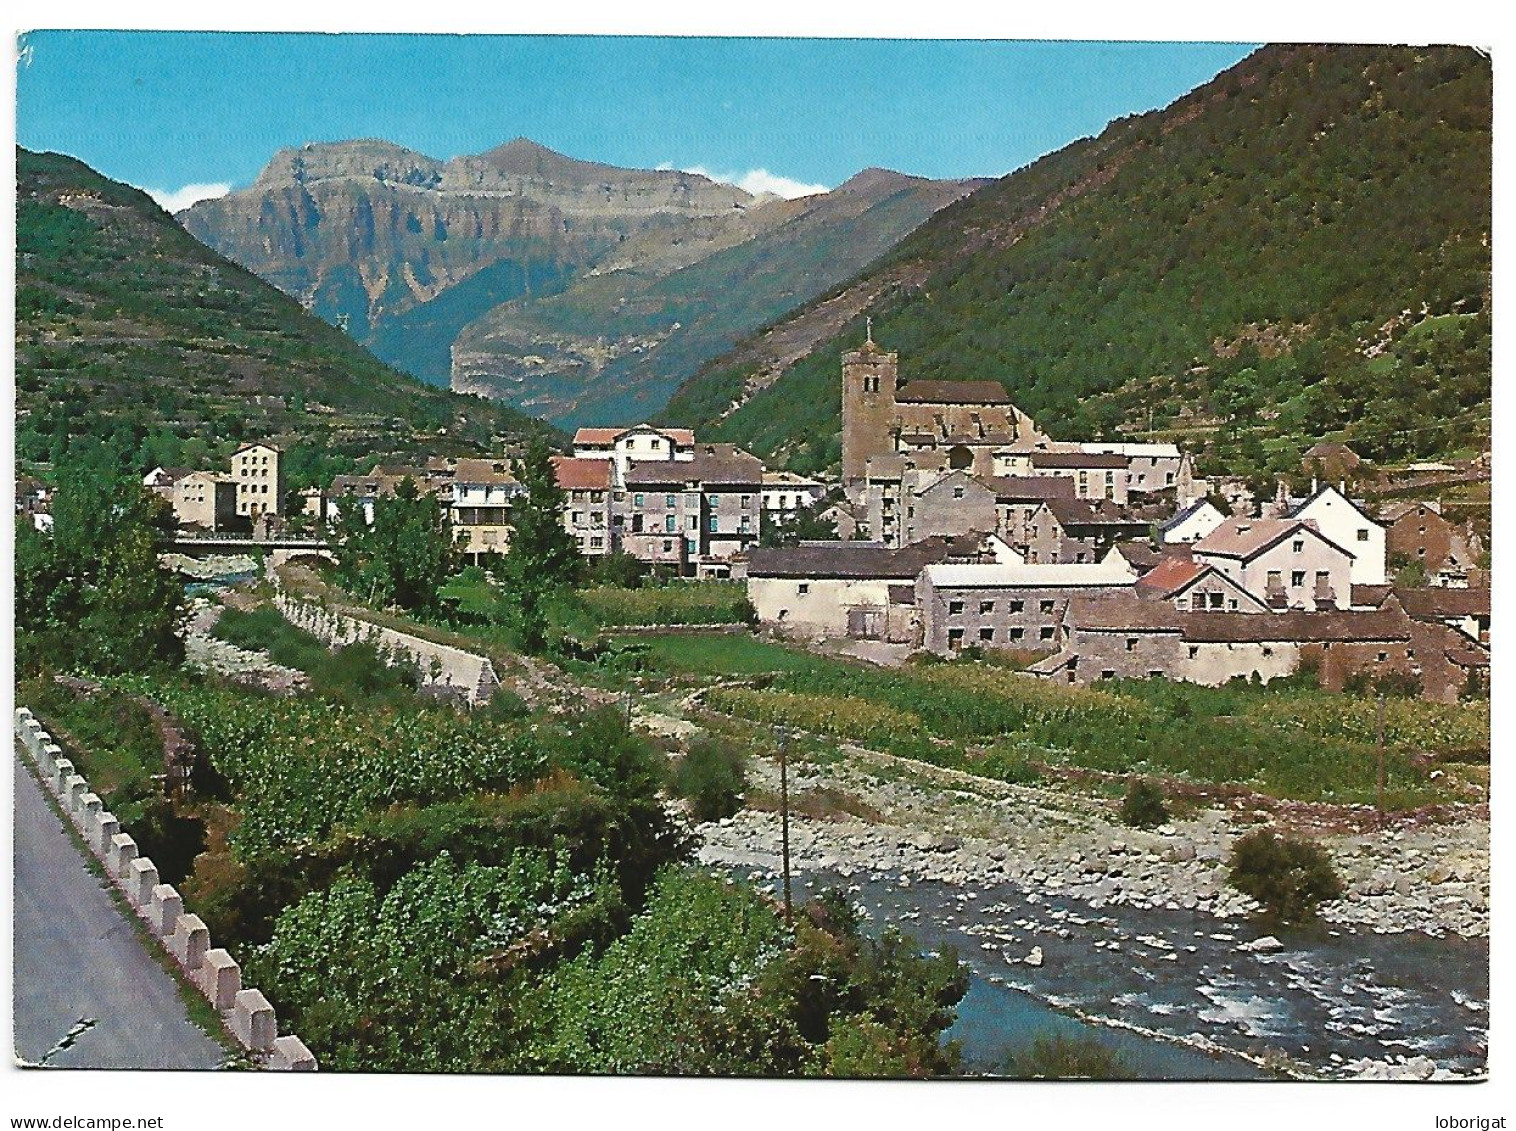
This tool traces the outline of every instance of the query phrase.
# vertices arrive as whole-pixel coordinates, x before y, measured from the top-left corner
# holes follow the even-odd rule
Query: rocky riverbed
[[[199,670],[218,673],[246,685],[285,694],[308,686],[309,680],[305,673],[275,663],[265,652],[242,649],[212,635],[212,631],[223,610],[221,605],[203,597],[194,597],[189,600],[190,615],[185,635],[186,663]]]
[[[879,920],[898,924],[931,946],[953,942],[981,976],[1097,1021],[1236,1056],[1291,1074],[1370,1079],[1462,1077],[1483,1072],[1488,983],[1489,828],[1482,816],[1441,824],[1408,822],[1373,832],[1312,833],[1330,854],[1348,889],[1311,931],[1268,934],[1251,920],[1257,905],[1225,884],[1225,860],[1236,837],[1279,816],[1253,809],[1205,808],[1150,832],[1116,824],[1114,803],[1064,788],[1011,785],[852,748],[834,761],[790,766],[791,808],[828,814],[791,817],[792,861],[802,887],[840,882]],[[778,889],[780,816],[760,807],[702,827],[701,859]],[[777,790],[777,767],[759,760],[750,767],[751,795],[763,805]]]

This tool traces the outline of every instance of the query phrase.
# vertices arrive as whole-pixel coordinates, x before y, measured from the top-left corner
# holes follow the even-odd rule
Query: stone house
[[[780,525],[793,520],[801,510],[813,507],[827,496],[829,486],[820,480],[788,471],[764,471],[761,491],[764,522]]]
[[[1081,499],[1106,500],[1125,505],[1129,499],[1130,457],[1117,453],[1070,450],[1049,451],[1035,450],[1026,455],[1024,472],[1033,475],[1062,477],[1074,480],[1076,497]]]
[[[1152,494],[1170,490],[1178,491],[1187,484],[1190,490],[1194,489],[1192,460],[1173,443],[1137,443],[1091,442],[1079,444],[1080,451],[1092,454],[1112,454],[1127,457],[1127,490],[1135,494]]]
[[[581,554],[591,558],[603,556],[617,548],[613,535],[612,514],[613,461],[608,458],[552,457],[556,483],[564,493],[564,526],[575,539]]]
[[[622,519],[617,525],[622,548],[642,560],[676,567],[680,572],[711,577],[730,576],[735,559],[757,544],[761,530],[763,465],[759,459],[729,444],[697,444],[689,460],[630,463],[626,472],[624,499],[613,500],[613,517]]]
[[[1028,563],[1093,563],[1102,559],[1111,546],[1120,541],[1146,537],[1150,528],[1147,523],[1130,517],[1121,508],[1108,502],[1094,503],[1078,498],[1052,498],[1043,500],[1025,524],[1023,541],[1008,536],[1006,541],[1025,554]]]
[[[1289,517],[1309,521],[1329,540],[1349,550],[1353,556],[1350,574],[1352,584],[1382,585],[1386,579],[1386,531],[1337,487],[1324,483],[1291,511]]]
[[[1402,501],[1390,505],[1380,512],[1381,521],[1385,522],[1385,545],[1389,561],[1397,566],[1416,562],[1422,564],[1428,576],[1446,584],[1464,578],[1476,567],[1476,556],[1467,531],[1443,518],[1438,504],[1424,501]]]
[[[189,527],[211,532],[225,531],[237,524],[238,512],[237,508],[238,486],[231,477],[206,471],[196,471],[181,476],[174,480],[170,488],[170,500],[177,524],[182,527]]]
[[[921,629],[920,647],[939,655],[952,655],[969,646],[1052,651],[1059,647],[1061,622],[1067,602],[1076,594],[1091,591],[1131,590],[1137,575],[1117,554],[1101,562],[1078,565],[1040,563],[934,564],[924,567],[916,580],[914,602]]]
[[[1225,612],[1182,612],[1163,601],[1132,595],[1077,596],[1067,609],[1062,651],[1028,669],[1034,675],[1083,685],[1114,678],[1168,678],[1215,687],[1235,678],[1270,680],[1295,673],[1305,666],[1315,671],[1322,687],[1338,691],[1358,672],[1375,676],[1392,672],[1419,677],[1426,696],[1445,701],[1456,697],[1463,669],[1445,653],[1459,650],[1429,646],[1419,628],[1396,603],[1370,612],[1294,610],[1266,615]]]
[[[1315,444],[1304,452],[1302,458],[1302,467],[1307,474],[1319,479],[1331,481],[1345,481],[1358,475],[1364,462],[1348,445],[1338,442],[1321,441]]]
[[[284,483],[281,470],[281,452],[277,447],[266,443],[243,444],[231,457],[231,478],[236,487],[236,514],[251,520],[261,513],[283,514]]]
[[[1298,609],[1350,608],[1352,599],[1350,575],[1353,554],[1329,539],[1308,520],[1231,518],[1192,545],[1194,560],[1211,565],[1242,588],[1264,600],[1273,610]]]
[[[925,566],[943,561],[974,562],[990,560],[992,552],[975,538],[933,538],[899,549],[876,542],[806,542],[790,547],[757,547],[748,552],[746,592],[762,624],[788,635],[815,638],[849,637],[914,643],[915,583]]]

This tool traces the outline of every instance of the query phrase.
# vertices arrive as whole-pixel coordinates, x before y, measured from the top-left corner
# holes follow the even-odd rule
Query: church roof
[[[1010,405],[1010,398],[1003,386],[994,381],[963,381],[918,380],[907,383],[896,392],[896,401],[904,403]]]

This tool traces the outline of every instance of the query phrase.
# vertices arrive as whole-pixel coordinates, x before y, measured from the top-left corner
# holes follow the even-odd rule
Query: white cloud
[[[823,184],[807,183],[772,173],[763,168],[752,169],[744,172],[716,172],[701,166],[684,167],[681,171],[704,176],[716,182],[733,185],[753,194],[771,193],[786,198],[794,198],[828,192],[830,187]],[[670,168],[670,163],[663,163],[658,168]]]
[[[144,190],[154,201],[171,214],[181,211],[202,200],[219,198],[228,194],[232,187],[230,183],[192,183],[173,190],[145,187]]]

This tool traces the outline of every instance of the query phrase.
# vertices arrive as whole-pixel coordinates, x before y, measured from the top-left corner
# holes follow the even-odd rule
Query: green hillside
[[[842,327],[808,341],[799,362],[777,366],[766,343],[802,325],[818,304],[799,310],[710,365],[683,387],[663,416],[805,468],[836,458],[839,353],[862,338],[862,313],[873,314],[875,339],[900,353],[902,378],[994,378],[1058,436],[1079,437],[1138,430],[1208,442],[1217,461],[1258,466],[1290,463],[1300,447],[1323,435],[1345,436],[1366,455],[1382,458],[1449,452],[1484,442],[1489,433],[1490,353],[1491,70],[1488,59],[1469,49],[1326,46],[1267,47],[1164,110],[1123,120],[945,208],[854,281],[820,300],[840,303],[851,291],[870,294]],[[780,370],[772,384],[753,381],[766,367]]]
[[[49,463],[77,444],[111,443],[142,465],[209,465],[244,440],[271,437],[301,455],[295,465],[372,460],[376,456],[476,451],[546,427],[513,411],[423,385],[381,363],[337,329],[307,314],[296,301],[198,243],[141,191],[105,178],[71,157],[20,150],[18,154],[17,269],[17,455],[24,466]]]

